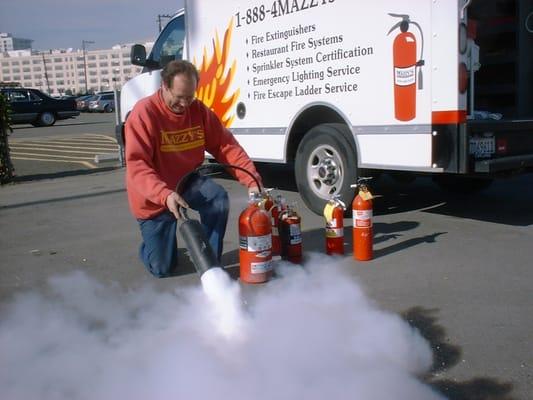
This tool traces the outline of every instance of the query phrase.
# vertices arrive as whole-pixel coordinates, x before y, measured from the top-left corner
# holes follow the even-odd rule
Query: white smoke
[[[149,287],[127,292],[115,285],[102,285],[80,272],[50,279],[48,295],[30,293],[19,295],[0,318],[0,385],[3,399],[163,399],[311,399],[435,400],[443,398],[416,378],[430,368],[433,356],[426,341],[397,315],[379,310],[364,294],[354,279],[343,272],[342,262],[322,257],[303,268],[292,265],[281,265],[277,271],[279,277],[249,292],[245,313],[240,314],[238,283],[221,280],[231,299],[225,302],[231,311],[213,307],[213,297],[206,296],[200,286],[170,293],[160,293]],[[228,328],[227,321],[234,321],[234,328]]]

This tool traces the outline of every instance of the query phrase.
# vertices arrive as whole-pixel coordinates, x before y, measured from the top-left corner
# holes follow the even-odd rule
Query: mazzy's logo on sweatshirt
[[[176,131],[161,131],[161,152],[179,152],[205,146],[205,135],[203,130],[199,125],[194,127]]]

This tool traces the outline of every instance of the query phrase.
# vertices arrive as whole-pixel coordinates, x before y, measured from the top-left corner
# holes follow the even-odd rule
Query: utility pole
[[[159,14],[158,17],[158,22],[159,32],[163,31],[162,30],[162,18],[172,18],[172,15],[164,14]]]
[[[44,66],[44,70],[45,78],[48,90],[48,94],[51,94],[50,89],[49,81],[47,71],[46,61],[44,56],[44,52],[41,52],[41,54]]]
[[[88,92],[87,73],[86,51],[86,44],[94,44],[94,41],[90,41],[82,40],[82,46],[84,63],[84,67],[85,85],[85,94],[89,93]]]

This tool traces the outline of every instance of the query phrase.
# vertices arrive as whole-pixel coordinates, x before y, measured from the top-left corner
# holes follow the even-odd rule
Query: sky
[[[183,8],[184,0],[158,0],[154,1],[138,0],[0,0],[0,32],[10,33],[14,36],[34,40],[31,48],[38,50],[75,48],[82,48],[82,40],[95,42],[87,46],[88,50],[107,49],[116,44],[129,43],[141,43],[155,39],[158,33],[158,15],[170,15]],[[163,23],[169,20],[163,17]]]

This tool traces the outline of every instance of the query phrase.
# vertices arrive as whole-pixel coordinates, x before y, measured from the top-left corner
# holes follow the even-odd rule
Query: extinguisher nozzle
[[[214,252],[207,239],[202,226],[198,220],[190,219],[185,221],[180,225],[179,230],[182,236],[188,251],[191,262],[193,263],[199,275],[202,276],[204,272],[212,268],[220,267],[220,264]]]

